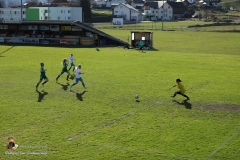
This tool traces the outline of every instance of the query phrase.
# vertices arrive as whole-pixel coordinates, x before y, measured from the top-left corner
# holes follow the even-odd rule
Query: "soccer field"
[[[193,160],[224,160],[228,159],[235,160],[240,159],[240,87],[239,83],[240,57],[240,48],[239,44],[240,34],[230,33],[182,32],[168,32],[154,31],[154,47],[158,50],[141,52],[131,49],[127,50],[117,47],[103,47],[98,51],[94,48],[74,48],[35,46],[20,46],[0,45],[0,84],[1,92],[0,97],[1,103],[0,122],[1,127],[0,138],[2,146],[0,160],[10,159],[126,159]],[[61,63],[64,58],[68,58],[72,52],[76,59],[75,64],[81,64],[83,73],[82,77],[88,89],[84,89],[80,83],[72,87],[70,92],[70,86],[75,80],[74,76],[70,76],[70,81],[66,81],[66,72],[61,76],[56,84],[56,78],[62,69]],[[176,77],[181,79],[191,100],[186,101],[184,96],[178,95],[174,98],[170,97],[178,88],[168,88],[175,84]],[[40,84],[37,92],[35,88],[40,76],[40,62],[44,62],[49,81],[44,87]],[[130,30],[103,30],[108,33],[124,40],[129,36]],[[7,139],[11,136],[15,138],[15,143],[19,145],[16,150],[6,150]],[[139,94],[139,100],[135,99],[135,94]]]

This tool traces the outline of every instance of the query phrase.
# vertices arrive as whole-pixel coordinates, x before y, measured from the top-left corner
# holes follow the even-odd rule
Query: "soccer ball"
[[[135,96],[135,99],[138,99],[139,97],[137,93]]]

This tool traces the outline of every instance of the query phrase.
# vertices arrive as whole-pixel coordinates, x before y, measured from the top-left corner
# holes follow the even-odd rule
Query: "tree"
[[[4,8],[6,6],[5,1],[6,0],[0,0],[0,8]]]
[[[20,5],[20,3],[21,1],[18,2],[14,0],[9,0],[8,2],[8,6],[11,7],[12,6],[16,6]]]
[[[90,5],[90,1],[88,0],[80,0],[79,3],[80,3],[80,7],[82,7],[82,12],[84,16],[84,19],[88,19],[92,18],[92,14]]]
[[[29,6],[38,6],[39,2],[39,0],[26,0],[26,3],[32,4]]]
[[[40,0],[26,0],[26,3],[32,3],[30,2],[34,3],[37,3],[38,5],[39,1]]]

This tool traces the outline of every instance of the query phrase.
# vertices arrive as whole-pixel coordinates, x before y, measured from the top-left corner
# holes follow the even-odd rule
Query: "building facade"
[[[142,13],[138,11],[138,10],[133,7],[129,5],[124,3],[120,3],[118,6],[114,7],[113,12],[114,17],[120,17],[124,19],[122,20],[133,21],[142,21],[143,19]]]
[[[26,18],[26,9],[24,8],[20,9],[22,8],[0,8],[0,20],[5,22],[6,20],[6,22],[9,21],[21,21],[21,17],[24,21]],[[22,15],[21,13],[22,10]]]
[[[21,17],[22,19],[23,20],[77,20],[81,22],[82,22],[82,8],[80,7],[31,7],[29,8],[0,8],[0,19],[3,21],[21,21]],[[21,15],[21,9],[22,11],[22,18]]]

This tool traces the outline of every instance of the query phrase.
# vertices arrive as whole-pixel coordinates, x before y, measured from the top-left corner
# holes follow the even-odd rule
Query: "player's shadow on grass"
[[[44,96],[48,94],[48,92],[46,92],[43,90],[41,91],[43,92],[41,92],[37,90],[36,90],[38,93],[38,102],[41,102],[43,100]]]
[[[185,106],[186,109],[192,109],[192,104],[187,101],[189,100],[184,100],[181,102],[179,102],[175,100],[172,101],[176,103],[176,104]]]
[[[68,79],[74,80],[75,76],[74,74],[70,74],[70,78]]]
[[[68,83],[65,85],[58,82],[55,82],[63,87],[61,88],[66,91],[68,89],[69,83]]]
[[[83,101],[83,100],[82,96],[88,91],[84,91],[81,93],[75,92],[71,90],[70,91],[74,93],[75,93],[78,100]]]

